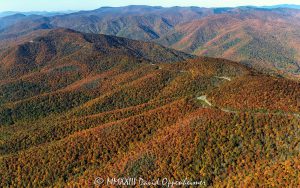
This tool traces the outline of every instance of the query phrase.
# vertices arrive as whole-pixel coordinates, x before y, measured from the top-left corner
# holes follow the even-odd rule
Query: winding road
[[[203,101],[205,103],[210,107],[214,107],[224,112],[229,113],[235,113],[233,114],[248,112],[255,114],[263,114],[270,115],[287,116],[293,116],[297,118],[298,119],[300,119],[300,115],[299,113],[291,112],[261,112],[245,111],[233,110],[220,107],[214,105],[208,100],[206,95],[201,95],[203,96],[197,97],[197,100]]]

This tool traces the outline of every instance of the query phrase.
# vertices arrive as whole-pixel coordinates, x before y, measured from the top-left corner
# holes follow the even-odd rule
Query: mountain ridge
[[[300,26],[299,20],[300,14],[299,10],[282,8],[276,9],[257,8],[253,7],[225,8],[217,8],[213,9],[194,7],[174,7],[166,8],[162,7],[140,6],[129,6],[127,7],[111,7],[102,8],[91,11],[86,11],[44,18],[38,17],[25,17],[15,23],[10,20],[11,25],[4,27],[0,32],[0,46],[6,46],[2,43],[8,44],[18,42],[19,38],[30,34],[34,31],[40,29],[68,28],[87,33],[106,34],[138,40],[155,42],[170,48],[172,48],[196,55],[226,58],[235,61],[241,62],[246,65],[253,67],[259,70],[274,74],[278,74],[295,79],[299,79],[299,61],[300,57],[298,55],[300,43],[298,33]],[[193,29],[185,30],[189,25],[193,25]]]
[[[208,186],[226,186],[231,187],[248,186],[266,186],[277,177],[279,187],[295,186],[299,184],[297,177],[298,167],[299,124],[299,104],[300,86],[297,82],[264,74],[239,63],[219,58],[203,57],[196,57],[152,43],[132,40],[118,37],[95,34],[88,34],[68,29],[53,29],[41,34],[37,37],[28,36],[1,52],[0,67],[0,187],[87,187],[93,184],[96,177],[130,177],[179,179],[187,177],[194,181],[199,181],[198,176]],[[267,177],[263,172],[264,167],[271,170]]]

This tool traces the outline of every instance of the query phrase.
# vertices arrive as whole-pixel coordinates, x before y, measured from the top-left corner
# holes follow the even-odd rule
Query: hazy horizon
[[[0,12],[44,12],[42,11],[51,12],[73,11],[88,10],[92,10],[97,9],[103,7],[119,7],[139,5],[152,6],[173,7],[175,6],[188,7],[192,6],[210,8],[230,7],[251,6],[265,6],[288,5],[300,5],[299,0],[289,0],[285,1],[281,0],[276,2],[269,0],[258,1],[240,0],[229,0],[224,2],[218,1],[204,0],[200,2],[195,0],[191,0],[183,2],[178,0],[172,0],[164,1],[154,0],[150,2],[145,3],[145,1],[135,0],[131,0],[124,2],[120,2],[116,0],[105,1],[95,0],[91,0],[88,2],[81,0],[74,1],[68,0],[62,0],[58,2],[54,2],[49,0],[40,0],[38,3],[34,0],[25,0],[20,3],[18,0],[2,0],[1,3]]]

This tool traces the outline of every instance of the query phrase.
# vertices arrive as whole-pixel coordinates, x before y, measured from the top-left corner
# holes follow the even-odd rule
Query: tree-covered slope
[[[195,57],[154,44],[109,36],[82,33],[61,29],[50,31],[31,41],[12,47],[1,53],[1,66],[0,93],[0,187],[86,187],[92,185],[95,177],[139,177],[150,179],[165,177],[171,180],[180,180],[186,177],[194,181],[203,180],[207,186],[268,186],[274,183],[282,187],[299,185],[298,172],[300,110],[299,105],[300,88],[299,83],[283,78],[268,76],[235,62],[222,59]],[[263,169],[268,169],[268,174],[264,173]]]
[[[33,35],[39,35],[38,30],[47,31],[54,28],[68,28],[87,33],[106,34],[138,40],[155,42],[171,48],[192,54],[233,60],[268,73],[278,74],[295,79],[299,79],[299,58],[300,43],[299,36],[300,24],[299,20],[300,16],[300,11],[296,9],[280,8],[260,8],[250,7],[228,8],[173,7],[165,8],[161,7],[139,6],[128,6],[126,7],[105,7],[90,11],[84,11],[50,17],[17,15],[6,17],[0,19],[0,49],[13,45],[15,43],[21,43],[24,36],[28,38]]]

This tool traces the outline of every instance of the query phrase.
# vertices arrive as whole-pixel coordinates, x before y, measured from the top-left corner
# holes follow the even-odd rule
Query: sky
[[[293,4],[300,5],[300,0],[0,0],[0,12],[7,11],[54,11],[77,10],[90,10],[99,8],[103,6],[110,6],[114,7],[118,6],[135,5],[141,5],[162,6],[166,7],[175,6],[188,6],[211,7],[229,7],[251,5],[262,6],[266,5],[289,4]]]

